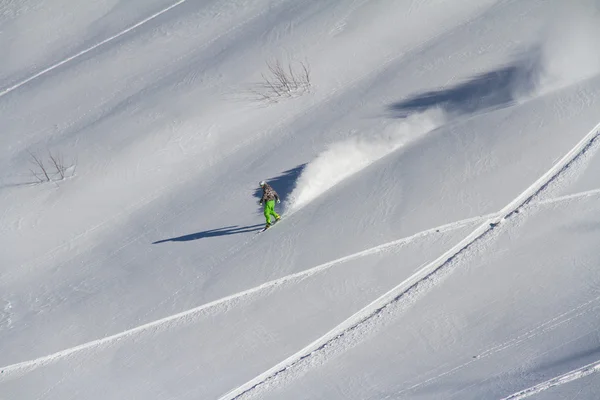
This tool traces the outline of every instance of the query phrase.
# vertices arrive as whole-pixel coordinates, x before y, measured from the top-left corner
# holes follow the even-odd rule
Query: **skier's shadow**
[[[234,226],[229,226],[221,228],[199,232],[187,235],[162,240],[151,243],[154,244],[158,244],[170,241],[178,242],[191,241],[206,238],[224,236],[243,233],[247,233],[256,231],[260,230],[265,226],[262,224],[256,224],[258,225],[242,226],[244,227]]]

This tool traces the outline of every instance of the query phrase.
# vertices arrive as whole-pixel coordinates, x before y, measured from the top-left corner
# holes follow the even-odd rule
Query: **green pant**
[[[271,223],[271,216],[275,216],[275,219],[279,219],[279,215],[276,213],[274,208],[275,206],[275,200],[269,200],[265,202],[264,207],[264,215],[266,219],[266,223],[269,224]]]

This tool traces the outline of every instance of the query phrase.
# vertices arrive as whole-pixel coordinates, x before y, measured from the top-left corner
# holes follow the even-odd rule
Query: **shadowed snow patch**
[[[557,8],[555,16],[547,21],[534,40],[526,45],[510,62],[469,78],[454,85],[441,87],[426,92],[418,93],[390,105],[389,109],[395,118],[402,118],[432,109],[442,109],[449,115],[448,119],[515,105],[588,79],[600,73],[600,18],[595,6],[589,2],[582,1],[575,4],[569,3]]]

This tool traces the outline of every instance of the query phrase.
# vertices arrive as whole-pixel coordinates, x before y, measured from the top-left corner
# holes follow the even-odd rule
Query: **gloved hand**
[[[262,200],[261,200],[257,203],[262,206],[263,202],[262,204]]]
[[[281,203],[280,199],[277,199],[277,202],[278,204]]]

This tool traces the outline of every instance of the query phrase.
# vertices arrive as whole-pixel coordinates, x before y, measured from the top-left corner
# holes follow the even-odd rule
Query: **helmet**
[[[261,182],[260,180],[259,186],[262,187],[267,183],[263,180]]]

